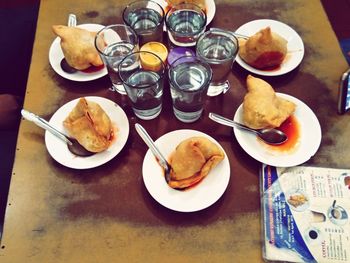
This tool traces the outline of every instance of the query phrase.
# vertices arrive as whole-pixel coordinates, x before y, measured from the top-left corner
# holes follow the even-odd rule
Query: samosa
[[[100,152],[107,149],[110,145],[113,132],[112,127],[111,121],[109,117],[101,107],[99,104],[91,101],[88,101],[84,98],[80,98],[77,104],[70,113],[63,123],[70,136],[74,138],[87,150],[91,152]]]

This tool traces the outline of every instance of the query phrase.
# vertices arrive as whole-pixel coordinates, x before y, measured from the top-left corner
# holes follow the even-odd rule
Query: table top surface
[[[60,1],[49,0],[41,2],[31,65],[25,99],[24,108],[48,119],[63,105],[73,99],[85,96],[101,96],[114,101],[121,106],[128,116],[130,132],[126,145],[118,155],[106,164],[92,169],[77,170],[64,167],[52,159],[45,146],[44,131],[27,121],[22,120],[17,141],[17,149],[5,218],[4,233],[1,243],[0,262],[55,262],[78,262],[143,261],[156,262],[165,259],[169,262],[228,262],[234,258],[236,262],[262,262],[261,245],[259,171],[261,164],[249,156],[239,145],[230,128],[219,125],[209,120],[208,113],[212,111],[232,119],[246,92],[245,82],[248,72],[235,63],[229,77],[231,88],[226,94],[210,98],[205,103],[203,116],[197,122],[190,124],[181,123],[173,115],[169,90],[166,85],[161,115],[155,119],[148,121],[139,120],[134,116],[126,98],[109,90],[110,82],[108,76],[89,82],[76,82],[64,79],[55,73],[49,64],[48,55],[50,46],[55,37],[50,27],[55,24],[65,24],[69,13],[76,13],[79,23],[95,23],[105,25],[122,22],[121,14],[128,1]],[[319,166],[348,168],[350,162],[348,133],[350,129],[349,115],[337,115],[338,80],[348,66],[343,57],[334,33],[319,1],[254,1],[216,1],[216,14],[210,26],[233,30],[250,21],[265,18],[277,20],[289,25],[302,37],[305,48],[305,54],[300,66],[291,72],[277,77],[263,77],[279,92],[291,95],[306,103],[316,114],[322,129],[322,139],[319,151],[305,164]],[[197,212],[187,213],[176,212],[159,205],[149,194],[142,180],[142,161],[148,149],[133,127],[137,122],[143,125],[154,140],[173,130],[190,129],[201,131],[215,138],[224,149],[229,159],[231,172],[229,184],[223,196],[209,208]]]

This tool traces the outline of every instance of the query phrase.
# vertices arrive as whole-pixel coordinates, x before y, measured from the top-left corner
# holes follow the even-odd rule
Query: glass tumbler
[[[207,96],[207,90],[212,77],[212,71],[208,63],[193,56],[185,56],[179,58],[173,62],[168,71],[172,101],[173,103],[173,110],[176,118],[183,122],[188,123],[198,120],[202,114],[204,102]]]
[[[128,26],[121,24],[116,24],[114,25],[110,25],[105,27],[98,32],[95,38],[95,46],[99,53],[102,60],[107,68],[109,77],[110,77],[112,84],[111,91],[116,91],[121,94],[125,95],[126,93],[121,80],[120,80],[118,72],[118,66],[122,59],[127,55],[139,49],[138,38],[136,34],[132,28]]]
[[[205,31],[207,18],[206,13],[198,6],[194,4],[190,3],[180,3],[182,4],[175,5],[170,8],[166,15],[165,20],[168,36],[172,46],[195,46],[196,41],[201,34]]]
[[[231,87],[227,77],[238,52],[238,39],[233,35],[229,32],[224,30],[218,29],[211,29],[200,36],[197,41],[196,48],[196,55],[205,61],[209,64],[213,72],[213,76],[212,80],[208,89],[208,96],[215,96],[227,91]]]
[[[119,63],[119,74],[122,81],[133,110],[136,116],[141,119],[148,120],[153,119],[159,115],[162,109],[163,82],[165,71],[165,66],[161,58],[155,54],[147,51],[138,51],[128,55]]]
[[[123,12],[123,19],[124,23],[134,29],[139,38],[139,43],[141,47],[144,43],[152,42],[163,42],[163,25],[165,13],[163,8],[157,3],[153,1],[147,0],[139,0],[131,3],[127,5]]]

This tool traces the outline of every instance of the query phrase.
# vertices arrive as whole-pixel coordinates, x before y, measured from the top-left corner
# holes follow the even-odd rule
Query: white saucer
[[[176,190],[168,186],[165,180],[163,170],[150,150],[148,150],[144,158],[142,170],[144,183],[151,196],[160,204],[172,210],[183,212],[191,212],[204,209],[215,203],[224,193],[228,185],[230,177],[230,164],[226,152],[224,160],[217,165],[199,184],[190,189],[184,191]],[[224,150],[216,140],[202,132],[191,130],[177,130],[168,133],[159,138],[155,143],[167,160],[178,144],[185,139],[194,136],[202,136],[207,138],[215,143],[224,151]]]
[[[64,78],[75,81],[81,82],[94,80],[102,77],[106,75],[107,71],[106,66],[100,70],[95,72],[87,73],[80,71],[73,73],[67,73],[63,71],[60,65],[61,61],[64,57],[60,44],[60,38],[57,36],[51,45],[49,52],[49,61],[51,65],[55,72]],[[78,27],[94,32],[98,31],[104,27],[103,25],[95,24],[82,24],[77,26]]]
[[[275,151],[270,148],[265,146],[254,134],[237,129],[233,129],[235,135],[240,146],[253,158],[262,163],[278,167],[292,167],[303,163],[310,159],[317,151],[320,145],[322,136],[319,121],[313,112],[306,104],[294,97],[286,94],[276,93],[277,96],[284,98],[296,104],[296,109],[294,115],[299,123],[300,125],[300,140],[299,144],[295,150],[291,152],[283,153],[279,151]],[[240,123],[243,123],[242,117],[243,113],[242,103],[235,113],[234,120]]]
[[[280,67],[274,70],[262,70],[252,67],[242,60],[239,55],[236,58],[237,63],[244,68],[250,72],[260,75],[271,76],[276,76],[285,74],[291,71],[297,67],[301,62],[303,58],[304,54],[304,45],[302,40],[298,33],[293,29],[289,26],[281,22],[273,20],[267,19],[263,19],[259,20],[255,20],[247,23],[238,28],[235,32],[247,36],[251,36],[270,25],[271,30],[287,40],[288,42],[287,46],[288,52],[285,58]]]
[[[99,166],[107,162],[116,156],[123,148],[127,140],[129,133],[129,124],[127,116],[121,107],[114,102],[105,98],[99,97],[84,97],[89,101],[97,102],[104,110],[111,120],[113,127],[116,127],[114,135],[116,139],[112,143],[108,149],[104,151],[88,157],[80,157],[73,154],[68,150],[67,145],[48,131],[45,132],[45,141],[47,149],[52,158],[64,166],[77,169],[86,169]],[[77,103],[79,99],[75,99],[65,104],[54,113],[49,122],[53,126],[60,131],[67,134],[63,126],[63,122]]]

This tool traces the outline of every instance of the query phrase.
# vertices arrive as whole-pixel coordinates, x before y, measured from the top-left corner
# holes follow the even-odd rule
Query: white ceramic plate
[[[70,74],[63,71],[60,65],[61,61],[64,57],[60,44],[60,38],[57,36],[51,45],[49,52],[49,61],[51,65],[55,72],[64,78],[75,81],[81,82],[94,80],[102,77],[106,75],[107,71],[106,66],[100,70],[95,72],[87,73],[80,71]],[[77,26],[78,27],[94,32],[98,31],[104,27],[103,25],[95,24],[82,24]]]
[[[276,76],[285,74],[291,71],[297,67],[301,62],[303,58],[304,54],[304,46],[303,42],[301,38],[296,31],[289,26],[281,22],[273,20],[267,19],[263,19],[259,20],[255,20],[247,23],[243,25],[236,30],[236,33],[243,34],[241,35],[251,36],[270,25],[272,31],[278,34],[287,40],[288,42],[287,46],[288,52],[281,66],[274,70],[260,70],[250,66],[241,59],[239,55],[236,58],[237,63],[244,68],[249,71],[256,74],[268,76]]]
[[[113,101],[100,97],[85,97],[88,101],[92,101],[99,104],[110,118],[115,132],[115,139],[107,150],[88,157],[80,157],[73,154],[68,150],[67,145],[48,131],[45,134],[45,141],[47,149],[52,158],[64,166],[77,169],[86,169],[96,167],[107,162],[116,156],[123,148],[127,140],[129,133],[129,124],[127,116],[121,107]],[[67,134],[63,126],[63,122],[77,103],[79,99],[75,99],[65,104],[54,113],[49,122],[53,126],[64,133]]]
[[[230,164],[226,152],[224,160],[217,165],[199,184],[192,188],[184,191],[176,190],[168,186],[165,180],[163,170],[150,150],[148,150],[144,158],[142,170],[144,183],[148,191],[153,198],[162,205],[170,209],[181,212],[191,212],[204,209],[215,203],[222,195],[225,191],[229,182],[230,174]],[[185,139],[194,136],[202,136],[207,138],[215,143],[224,151],[224,150],[216,140],[202,132],[191,130],[177,130],[168,133],[159,138],[155,143],[166,158],[168,159],[171,154],[179,143]]]
[[[269,147],[266,147],[254,134],[237,129],[233,130],[238,142],[245,151],[253,158],[261,162],[272,166],[281,167],[289,167],[298,165],[303,163],[310,159],[317,151],[321,142],[321,128],[318,119],[310,108],[304,103],[296,98],[286,94],[276,93],[279,97],[284,98],[296,104],[296,110],[294,114],[300,126],[300,143],[294,151],[284,153],[279,151],[273,150]],[[234,120],[238,122],[243,123],[242,117],[243,113],[242,103],[235,113]]]
[[[206,11],[207,19],[207,25],[212,21],[215,15],[216,9],[215,1],[213,0],[205,0]],[[167,7],[168,5],[167,1],[163,0],[153,0],[162,6],[165,12],[166,13],[168,9]]]

